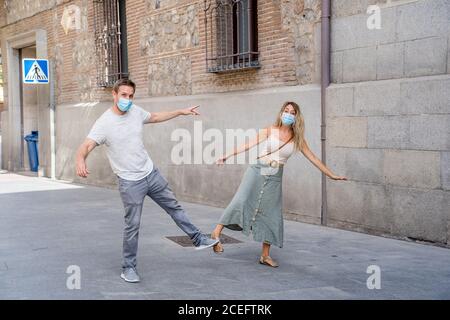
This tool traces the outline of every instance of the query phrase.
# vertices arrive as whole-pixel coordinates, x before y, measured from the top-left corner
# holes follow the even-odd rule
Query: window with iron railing
[[[125,0],[94,0],[94,22],[95,44],[97,63],[97,85],[100,87],[112,87],[115,82],[119,79],[128,77],[127,45]]]
[[[258,37],[257,24],[257,0],[204,0],[206,43],[206,64],[207,72],[211,72],[215,73],[259,67]]]

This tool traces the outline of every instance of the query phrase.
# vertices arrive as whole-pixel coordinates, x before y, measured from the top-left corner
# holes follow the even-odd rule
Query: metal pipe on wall
[[[326,90],[330,83],[330,24],[331,0],[322,0],[321,33],[321,159],[324,164],[326,164]],[[327,215],[327,202],[326,175],[322,173],[321,190],[322,203],[321,210],[321,225],[327,225],[328,216]]]
[[[56,111],[55,87],[56,84],[55,79],[55,70],[56,66],[54,60],[49,60],[49,84],[50,88],[49,93],[50,93],[49,108],[49,113],[50,119],[49,117],[50,127],[50,178],[54,180],[56,179],[56,134],[55,130],[56,126],[55,109]]]

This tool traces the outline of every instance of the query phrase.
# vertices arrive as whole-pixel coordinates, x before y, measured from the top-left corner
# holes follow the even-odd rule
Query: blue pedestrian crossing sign
[[[49,84],[49,75],[48,60],[44,59],[23,59],[22,64],[23,76],[22,74],[23,79],[23,83],[30,84]]]

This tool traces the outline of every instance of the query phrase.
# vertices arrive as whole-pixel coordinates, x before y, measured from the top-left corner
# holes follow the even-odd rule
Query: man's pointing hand
[[[197,110],[198,107],[199,109],[199,105],[191,107],[190,108],[182,109],[181,110],[181,114],[184,115],[200,115],[200,114]]]

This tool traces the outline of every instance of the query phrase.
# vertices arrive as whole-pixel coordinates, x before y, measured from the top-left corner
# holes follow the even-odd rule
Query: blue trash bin
[[[27,142],[27,146],[29,159],[29,163],[31,170],[31,171],[36,172],[38,171],[39,162],[38,155],[38,131],[32,131],[30,135],[25,136],[24,140]]]

